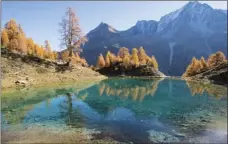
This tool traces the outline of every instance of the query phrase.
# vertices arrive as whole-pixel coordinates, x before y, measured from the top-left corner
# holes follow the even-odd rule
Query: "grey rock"
[[[166,133],[161,132],[157,132],[153,130],[150,130],[149,132],[148,130],[149,136],[150,134],[149,138],[151,142],[160,143],[166,143],[179,142],[179,139],[173,136]]]

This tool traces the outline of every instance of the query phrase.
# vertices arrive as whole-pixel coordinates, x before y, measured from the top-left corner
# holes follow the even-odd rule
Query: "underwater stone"
[[[157,132],[153,130],[149,130],[151,131],[148,131],[149,135],[149,138],[151,142],[159,143],[158,142],[160,143],[161,142],[169,142],[167,143],[174,142],[179,142],[179,139],[173,136],[163,132]]]

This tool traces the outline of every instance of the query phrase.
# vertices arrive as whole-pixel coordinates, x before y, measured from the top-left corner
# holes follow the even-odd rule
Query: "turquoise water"
[[[45,89],[29,92],[26,90],[18,92],[8,93],[2,95],[2,131],[22,131],[36,125],[46,128],[70,128],[74,130],[82,128],[89,130],[97,131],[90,134],[92,139],[103,139],[107,138],[119,142],[147,143],[160,142],[214,142],[227,143],[227,93],[226,88],[214,85],[207,85],[199,83],[187,82],[181,80],[163,79],[150,79],[112,78],[103,81],[88,88],[84,89],[79,89],[72,87],[57,89]]]

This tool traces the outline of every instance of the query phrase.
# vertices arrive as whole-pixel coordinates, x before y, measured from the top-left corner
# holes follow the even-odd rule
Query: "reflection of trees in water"
[[[37,107],[41,106],[43,100],[44,103],[47,109],[48,107],[49,109],[52,98],[67,94],[68,93],[72,93],[77,94],[79,90],[72,88],[61,88],[59,89],[30,89],[26,90],[14,91],[10,93],[3,94],[2,97],[2,107],[1,112],[2,112],[4,116],[4,120],[9,124],[17,124],[22,123],[26,116],[30,119],[34,119],[27,113],[31,110],[36,106]],[[70,123],[73,118],[72,113],[73,110],[72,105],[72,97],[67,97],[66,106],[64,109],[66,109],[68,114],[68,119]],[[86,94],[82,95],[81,99],[85,99],[86,98]]]
[[[69,94],[64,95],[66,96],[66,99],[62,101],[61,102],[59,106],[61,112],[61,116],[64,120],[67,125],[78,127],[81,127],[84,122],[83,116],[81,115],[80,111],[81,110],[76,107],[73,107],[73,100],[74,96],[75,95],[67,93]]]
[[[227,92],[225,88],[221,86],[217,85],[210,84],[206,84],[197,82],[194,82],[186,81],[186,83],[191,92],[192,96],[194,96],[198,94],[199,95],[203,95],[201,94],[206,93],[210,96],[212,96],[216,98],[217,99],[219,99],[225,96],[227,96]]]
[[[144,99],[145,95],[149,95],[154,96],[158,87],[158,84],[165,78],[161,79],[156,79],[147,81],[141,80],[137,80],[133,83],[122,83],[122,81],[118,81],[113,83],[109,83],[104,81],[102,82],[97,86],[98,90],[100,96],[104,95],[109,96],[118,96],[123,98],[127,98],[130,97],[135,101],[141,101]]]

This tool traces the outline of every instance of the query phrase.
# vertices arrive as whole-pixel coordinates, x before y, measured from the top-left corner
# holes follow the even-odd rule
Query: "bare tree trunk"
[[[73,55],[73,49],[72,48],[68,48],[69,53],[68,57],[67,66],[69,66],[71,61],[71,59]]]

